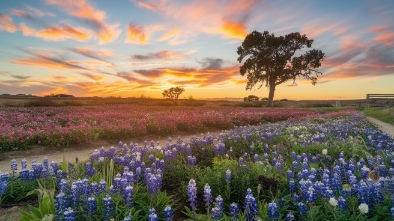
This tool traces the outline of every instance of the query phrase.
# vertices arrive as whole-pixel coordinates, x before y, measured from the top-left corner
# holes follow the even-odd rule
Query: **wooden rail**
[[[394,100],[394,94],[367,94],[366,98],[367,106],[369,108],[371,103],[375,103],[379,100],[384,100],[389,106],[393,106]]]

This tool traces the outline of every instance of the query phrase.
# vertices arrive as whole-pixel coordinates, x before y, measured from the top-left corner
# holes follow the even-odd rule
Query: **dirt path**
[[[368,120],[377,125],[384,131],[391,135],[393,138],[394,136],[394,126],[390,124],[379,120],[371,117],[367,117]]]

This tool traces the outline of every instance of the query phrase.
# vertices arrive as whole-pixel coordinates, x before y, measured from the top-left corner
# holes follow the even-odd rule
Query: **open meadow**
[[[23,220],[150,220],[156,216],[159,220],[369,220],[392,220],[394,197],[394,139],[369,122],[361,111],[348,108],[282,108],[240,107],[231,102],[223,102],[219,105],[183,106],[132,105],[128,104],[33,107],[0,107],[1,127],[1,151],[5,152],[39,146],[47,148],[65,148],[69,145],[94,145],[100,138],[114,144],[92,152],[88,160],[76,162],[72,158],[57,162],[46,159],[42,161],[11,161],[9,172],[1,172],[0,197],[1,207],[32,204],[23,211],[12,214],[3,213],[2,218],[8,220],[18,219]],[[149,134],[154,134],[168,138],[165,143],[148,140],[139,144],[131,141]],[[194,136],[189,139],[177,138],[177,133],[188,132],[197,134],[208,131],[218,131],[228,129],[214,135]]]

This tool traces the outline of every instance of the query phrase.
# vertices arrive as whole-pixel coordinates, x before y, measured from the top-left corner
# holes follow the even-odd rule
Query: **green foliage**
[[[363,113],[368,116],[372,117],[387,123],[394,125],[394,108],[392,107],[383,107],[379,108],[367,108],[363,109]]]
[[[262,32],[254,31],[247,35],[241,46],[238,47],[237,52],[239,56],[237,60],[243,64],[240,68],[240,72],[242,76],[247,75],[248,82],[245,89],[252,89],[257,83],[259,88],[264,85],[270,89],[268,100],[268,105],[272,106],[275,87],[289,80],[293,80],[295,84],[296,78],[301,77],[311,81],[313,85],[316,84],[318,75],[322,73],[318,71],[325,54],[320,50],[313,49],[305,52],[298,56],[294,56],[296,52],[300,51],[304,48],[311,48],[313,41],[307,38],[306,35],[302,35],[298,32],[276,37],[267,31]],[[246,59],[243,63],[244,57]]]
[[[50,221],[54,219],[55,210],[54,195],[54,189],[50,190],[46,189],[41,186],[39,187],[41,188],[31,191],[26,195],[30,195],[37,194],[38,198],[39,204],[38,208],[33,206],[29,205],[29,208],[30,212],[26,212],[20,209],[20,212],[22,216],[20,220],[21,221]]]
[[[179,97],[185,90],[184,88],[178,87],[173,87],[167,90],[164,90],[162,94],[164,98],[172,99],[171,100],[175,103],[173,104],[177,104],[177,101]]]

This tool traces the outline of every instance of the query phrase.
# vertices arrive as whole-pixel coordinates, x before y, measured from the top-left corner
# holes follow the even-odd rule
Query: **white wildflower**
[[[322,152],[323,155],[327,155],[327,149],[323,149]]]
[[[360,210],[361,214],[365,214],[369,212],[369,209],[367,204],[363,203],[359,205],[358,209]]]
[[[330,198],[329,201],[330,205],[334,207],[336,207],[338,205],[338,201],[334,198]]]

